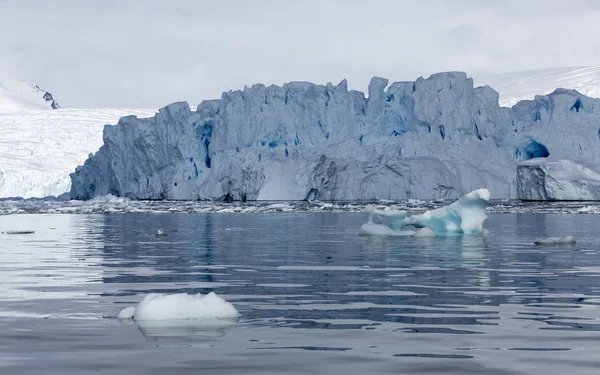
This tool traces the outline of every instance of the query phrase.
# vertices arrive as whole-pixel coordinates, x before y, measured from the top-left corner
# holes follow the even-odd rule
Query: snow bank
[[[145,321],[180,320],[205,319],[237,319],[240,315],[233,305],[217,295],[213,292],[203,296],[200,294],[192,295],[183,293],[179,294],[150,294],[144,297],[137,307],[129,307],[124,309],[119,313],[118,317],[122,319],[133,318],[136,322]]]
[[[517,187],[519,199],[532,201],[567,200],[583,201],[588,200],[600,200],[600,174],[588,168],[569,160],[549,160],[545,158],[537,158],[521,163],[517,169]]]
[[[569,244],[573,244],[576,242],[573,236],[568,236],[563,238],[559,237],[553,237],[542,239],[538,239],[534,241],[535,246],[536,245],[550,245]]]
[[[361,227],[360,234],[365,235],[395,235],[404,236],[409,235],[422,236],[462,234],[471,235],[484,235],[483,224],[487,217],[486,210],[487,203],[490,198],[490,192],[486,189],[478,189],[462,197],[457,201],[448,206],[428,211],[422,214],[412,215],[407,211],[376,210],[369,206],[366,211],[369,215],[369,221]],[[409,226],[428,229],[420,229],[416,232],[404,229]]]

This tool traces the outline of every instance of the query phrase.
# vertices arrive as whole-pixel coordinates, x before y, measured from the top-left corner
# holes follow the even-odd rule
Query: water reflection
[[[513,370],[520,372],[523,361],[558,358],[581,364],[578,373],[585,373],[590,361],[580,362],[590,350],[599,349],[600,315],[598,240],[595,233],[600,216],[582,215],[491,214],[486,226],[491,233],[484,237],[405,238],[360,237],[356,234],[365,217],[361,214],[145,214],[0,216],[0,228],[36,230],[32,236],[3,237],[0,246],[0,319],[35,319],[42,317],[62,321],[74,319],[95,319],[101,330],[112,323],[120,336],[132,331],[153,341],[175,345],[192,345],[208,338],[220,346],[209,354],[226,363],[250,351],[270,361],[259,370],[268,372],[277,361],[315,360],[297,353],[347,355],[362,364],[365,357],[401,361],[414,371],[422,361],[465,361],[462,371],[507,365],[506,357],[515,360]],[[207,328],[186,323],[172,326],[140,324],[137,328],[116,322],[113,318],[123,307],[138,303],[147,293],[206,293],[214,291],[234,304],[243,316],[238,324]],[[575,235],[578,242],[574,247],[539,248],[532,245],[536,237]],[[169,234],[165,237],[154,236],[159,227]]]
[[[149,339],[158,340],[159,338],[185,336],[185,337],[196,336],[211,338],[221,337],[225,335],[225,330],[236,324],[236,322],[232,321],[212,319],[205,319],[201,320],[181,320],[159,321],[139,321],[134,323],[142,334]]]

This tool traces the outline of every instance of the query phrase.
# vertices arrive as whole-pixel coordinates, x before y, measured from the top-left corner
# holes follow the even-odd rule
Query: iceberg
[[[462,197],[457,201],[447,206],[428,211],[422,214],[411,215],[407,211],[378,210],[368,207],[366,211],[369,216],[368,222],[362,226],[359,234],[366,235],[410,236],[423,237],[430,237],[444,235],[483,235],[485,231],[483,224],[487,217],[486,211],[487,203],[490,198],[490,192],[486,189],[478,189]],[[418,231],[406,230],[407,227],[418,228]]]
[[[124,309],[118,314],[118,318],[123,319],[133,319],[137,322],[144,321],[196,320],[209,319],[237,319],[240,315],[233,305],[222,298],[213,292],[203,295],[199,294],[193,295],[183,293],[177,294],[161,294],[153,293],[145,296],[139,304],[135,307],[128,307]]]
[[[571,201],[600,200],[600,173],[594,171],[586,167],[569,160],[549,160],[544,158],[528,160],[520,164],[517,170],[517,187],[519,199],[531,201]]]
[[[193,112],[185,102],[174,103],[163,108],[152,118],[123,117],[117,125],[104,127],[103,145],[71,174],[70,198],[85,200],[104,195],[150,200],[319,200],[328,201],[345,200],[456,199],[478,187],[486,186],[495,198],[517,198],[516,168],[520,162],[541,157],[574,158],[591,165],[600,163],[600,150],[597,146],[600,118],[600,100],[589,98],[573,90],[556,90],[550,94],[519,102],[511,108],[499,107],[497,92],[487,86],[476,88],[464,72],[446,72],[412,82],[389,83],[387,79],[376,77],[372,79],[367,94],[349,89],[345,80],[336,85],[320,85],[304,82],[293,82],[278,86],[253,85],[242,90],[223,93],[221,99],[203,101]]]
[[[571,245],[576,243],[576,242],[573,236],[568,236],[563,238],[559,237],[552,237],[548,238],[538,239],[534,241],[534,244],[539,246],[544,245],[555,245],[566,244]]]

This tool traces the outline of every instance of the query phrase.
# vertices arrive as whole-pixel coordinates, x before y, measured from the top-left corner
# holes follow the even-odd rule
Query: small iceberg
[[[8,235],[17,235],[34,234],[35,232],[36,231],[27,230],[8,230],[10,231],[2,232]]]
[[[135,307],[131,306],[123,309],[118,315],[119,320],[133,320],[142,334],[146,337],[193,336],[219,337],[225,334],[224,330],[235,324],[240,315],[233,305],[212,292],[206,295],[198,294],[194,295],[182,293],[178,294],[149,294]]]
[[[571,245],[576,243],[575,238],[572,236],[568,236],[563,238],[559,237],[553,237],[541,239],[534,240],[534,244],[539,246],[550,245],[560,245],[562,244]]]
[[[368,222],[361,227],[359,234],[365,235],[405,236],[430,237],[448,235],[482,235],[486,233],[483,224],[487,218],[486,209],[491,193],[486,189],[479,189],[465,195],[455,202],[447,206],[428,211],[422,214],[410,215],[408,211],[376,210],[370,206],[365,209],[369,216]],[[409,227],[417,228],[416,231],[406,229]]]
[[[222,298],[213,292],[206,295],[197,294],[193,295],[184,293],[176,294],[161,294],[153,293],[145,296],[142,300],[136,307],[128,307],[122,310],[118,315],[119,319],[133,319],[137,322],[144,321],[194,320],[211,319],[237,319],[240,315],[233,305]]]

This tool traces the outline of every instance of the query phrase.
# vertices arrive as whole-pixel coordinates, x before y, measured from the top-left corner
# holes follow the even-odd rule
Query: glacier
[[[490,192],[486,189],[479,189],[465,195],[455,202],[445,207],[442,207],[419,214],[412,215],[406,211],[384,210],[376,210],[370,207],[365,210],[369,214],[368,222],[361,227],[359,234],[366,235],[406,236],[425,237],[433,237],[441,235],[484,235],[483,224],[487,218],[486,209],[487,204],[490,199]],[[406,230],[407,226],[419,229],[416,231]]]
[[[488,86],[474,87],[472,79],[462,72],[446,72],[408,82],[389,83],[387,79],[374,77],[369,85],[367,95],[348,88],[345,80],[336,85],[320,85],[304,82],[291,82],[282,86],[257,84],[242,90],[223,93],[221,99],[203,101],[193,112],[185,102],[177,102],[160,109],[153,118],[122,117],[116,126],[105,126],[103,136],[104,144],[71,174],[70,198],[83,200],[105,195],[151,200],[160,199],[185,200],[212,199],[228,200],[288,200],[455,199],[475,189],[486,187],[495,198],[514,198],[518,197],[516,176],[517,164],[527,160],[547,156],[595,165],[600,159],[600,148],[596,147],[600,137],[600,100],[589,98],[574,90],[558,89],[549,94],[522,101],[510,108],[500,106],[498,93]]]
[[[145,109],[107,109],[101,108],[87,109],[61,108],[52,94],[34,83],[19,81],[12,79],[0,79],[0,198],[39,198],[64,195],[70,190],[70,182],[69,174],[88,157],[89,153],[98,149],[102,144],[102,130],[105,124],[114,124],[119,118],[129,115],[144,117],[154,116],[155,110]]]
[[[80,109],[32,110],[23,107],[21,111],[10,113],[0,113],[0,198],[18,197],[27,198],[38,198],[61,195],[69,191],[71,182],[69,175],[76,167],[84,162],[90,153],[98,149],[102,144],[102,130],[104,125],[114,123],[121,117],[133,114],[142,117],[154,116],[155,110],[145,109]]]
[[[530,201],[571,201],[600,200],[600,173],[584,166],[573,162],[569,160],[555,160],[543,158],[537,158],[521,163],[517,168],[517,186],[519,199]]]

